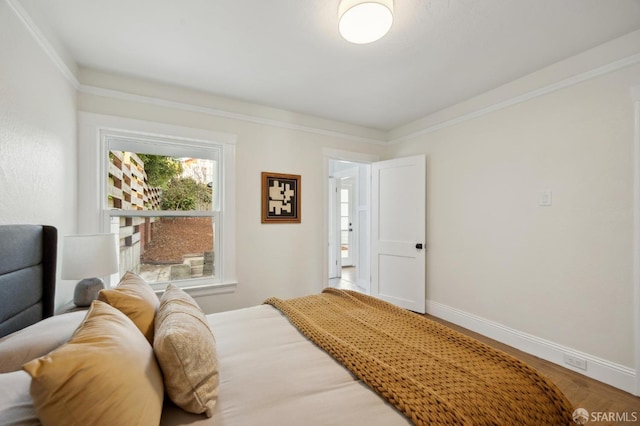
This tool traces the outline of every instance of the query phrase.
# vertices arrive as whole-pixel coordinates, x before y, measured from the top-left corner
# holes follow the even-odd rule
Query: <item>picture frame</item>
[[[278,223],[301,223],[301,176],[299,175],[268,172],[262,172],[261,176],[262,186],[261,206],[263,224]]]

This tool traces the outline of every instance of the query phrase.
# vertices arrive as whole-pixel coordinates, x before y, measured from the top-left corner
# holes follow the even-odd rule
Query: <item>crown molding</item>
[[[80,93],[193,112],[224,118],[299,131],[358,142],[383,146],[399,144],[408,140],[490,114],[509,107],[580,83],[593,78],[600,76],[640,63],[640,52],[564,79],[487,106],[467,112],[434,124],[419,125],[417,129],[406,134],[395,137],[394,134],[402,133],[402,128],[411,124],[401,126],[381,134],[381,138],[360,136],[342,131],[332,130],[316,126],[302,125],[289,121],[262,117],[258,115],[234,112],[222,109],[134,94],[122,91],[81,84],[73,70],[67,64],[17,0],[5,0],[6,2],[66,80]],[[419,120],[426,120],[431,116],[428,115]],[[638,97],[636,88],[634,96]]]
[[[349,140],[356,142],[361,142],[379,145],[386,145],[386,140],[359,136],[337,131],[329,130],[311,126],[300,125],[285,121],[266,118],[255,115],[246,114],[228,111],[211,107],[202,106],[181,102],[163,99],[156,97],[144,96],[116,90],[103,88],[89,85],[80,84],[78,90],[80,93],[121,100],[186,111],[210,115],[222,118],[230,119],[282,128]]]
[[[408,140],[477,118],[484,116],[509,107],[583,82],[624,68],[630,66],[640,63],[640,53],[635,54],[575,75],[559,81],[491,105],[458,116],[454,118],[431,125],[426,126],[409,134],[388,140],[390,145],[401,143]]]
[[[13,11],[24,26],[67,81],[77,90],[81,86],[73,71],[67,65],[53,46],[31,18],[24,8],[20,4],[17,0],[5,0],[7,4]]]
[[[383,146],[398,144],[414,138],[490,114],[498,111],[578,84],[591,79],[617,71],[640,63],[640,52],[586,71],[561,80],[507,99],[431,125],[427,125],[409,134],[394,138],[393,133],[398,131],[401,127],[386,132],[386,137],[380,139],[361,136],[309,126],[300,125],[289,122],[261,117],[255,115],[232,112],[225,110],[151,97],[131,94],[126,92],[86,85],[79,85],[78,90],[83,93],[137,102],[194,112],[202,113],[219,117],[284,128],[360,142]],[[640,89],[635,88],[633,95],[637,98],[640,94]]]
[[[17,0],[5,0],[5,1],[65,79],[80,93],[88,94],[153,105],[206,114],[214,116],[293,130],[358,142],[368,143],[378,145],[386,145],[386,137],[376,138],[360,136],[344,132],[317,127],[297,124],[286,121],[266,118],[255,115],[238,113],[224,110],[157,98],[132,94],[125,92],[81,84],[75,73],[65,62],[60,54]]]

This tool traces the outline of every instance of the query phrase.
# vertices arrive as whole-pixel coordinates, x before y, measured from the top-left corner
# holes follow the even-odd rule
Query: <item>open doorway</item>
[[[329,285],[333,287],[350,289],[369,293],[370,281],[369,255],[370,251],[370,208],[369,204],[370,194],[370,164],[330,159],[329,164],[329,204],[328,209],[329,221],[329,251],[328,255],[329,263]]]

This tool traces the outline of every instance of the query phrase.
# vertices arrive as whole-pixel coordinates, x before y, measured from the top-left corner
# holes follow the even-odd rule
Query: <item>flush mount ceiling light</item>
[[[393,0],[341,0],[338,8],[339,30],[343,38],[353,43],[360,44],[366,44],[377,40],[384,36],[390,29],[393,21]]]

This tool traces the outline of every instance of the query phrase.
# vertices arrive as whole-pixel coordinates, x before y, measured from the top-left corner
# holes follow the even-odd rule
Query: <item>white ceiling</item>
[[[354,45],[342,40],[337,31],[337,0],[13,0],[19,3],[62,57],[71,57],[77,65],[181,86],[249,102],[387,131],[425,116],[640,28],[640,0],[395,0],[395,17],[392,29],[383,39],[368,45]]]

